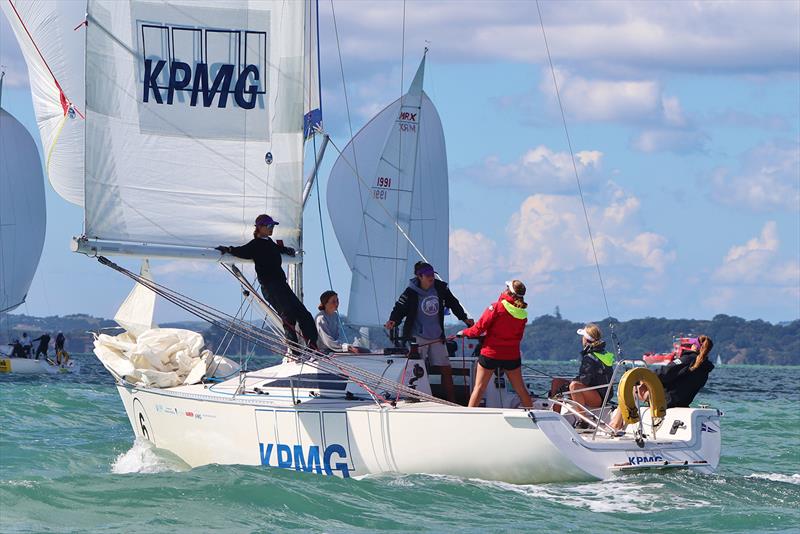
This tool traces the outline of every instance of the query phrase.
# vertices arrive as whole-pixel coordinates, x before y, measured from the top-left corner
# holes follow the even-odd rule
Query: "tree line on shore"
[[[705,334],[712,338],[715,344],[711,357],[715,362],[718,354],[724,364],[800,365],[800,320],[776,324],[761,320],[747,320],[738,317],[720,314],[709,320],[649,318],[620,321],[607,318],[593,321],[601,327],[609,343],[608,349],[612,350],[609,324],[614,324],[614,330],[621,345],[623,357],[636,359],[646,352],[670,352],[674,335]],[[7,344],[25,333],[35,338],[45,331],[53,335],[60,331],[67,337],[67,349],[73,353],[87,353],[92,351],[92,332],[118,333],[115,321],[81,314],[64,316],[38,317],[4,313],[0,320],[0,344]],[[575,331],[584,325],[564,319],[558,315],[541,315],[528,323],[522,345],[525,359],[553,360],[558,361],[573,360],[579,357],[580,343]],[[219,329],[197,321],[161,325],[195,330],[203,333],[207,344],[212,350],[219,347],[224,333]],[[235,339],[229,350],[233,352],[253,352],[260,355],[266,354],[266,350]],[[381,328],[371,328],[370,335],[371,342],[384,346],[388,345],[388,337]],[[448,334],[454,334],[460,327],[454,325],[447,328]]]

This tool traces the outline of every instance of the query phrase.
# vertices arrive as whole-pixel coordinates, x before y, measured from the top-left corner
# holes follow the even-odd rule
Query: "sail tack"
[[[43,176],[40,156],[35,142],[24,126],[5,110],[0,107],[0,312],[10,311],[24,302],[39,261],[44,241],[46,220]]]
[[[310,108],[306,27],[309,12],[307,2],[239,0],[220,2],[209,0],[187,0],[162,3],[143,1],[90,0],[88,5],[86,98],[87,102],[85,235],[90,238],[141,245],[207,247],[250,240],[254,216],[265,211],[280,222],[275,236],[289,246],[296,246],[302,217],[301,209],[304,115]],[[156,246],[148,256],[158,256]]]
[[[352,324],[367,325],[383,324],[388,318],[393,304],[412,276],[414,263],[423,257],[431,262],[442,278],[447,279],[449,260],[449,213],[448,176],[444,136],[440,119],[434,105],[422,89],[425,59],[423,59],[408,92],[379,113],[355,135],[334,164],[329,180],[327,196],[328,208],[336,235],[352,273],[348,318]],[[398,227],[410,238],[415,247],[403,236]]]
[[[13,30],[26,62],[36,118],[43,147],[46,172],[55,191],[71,203],[83,206],[84,194],[84,60],[85,38],[82,28],[75,29],[85,18],[86,1],[28,0],[3,0],[0,5]]]

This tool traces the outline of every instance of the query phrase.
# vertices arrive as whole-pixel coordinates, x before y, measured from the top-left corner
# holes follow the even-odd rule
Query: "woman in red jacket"
[[[506,283],[507,288],[500,296],[498,301],[488,307],[479,320],[473,326],[462,331],[462,335],[469,337],[484,337],[476,373],[475,384],[469,400],[468,407],[478,407],[495,369],[504,369],[507,376],[520,398],[522,407],[532,407],[532,401],[522,378],[520,344],[527,321],[527,305],[524,300],[526,289],[524,284],[517,279]]]

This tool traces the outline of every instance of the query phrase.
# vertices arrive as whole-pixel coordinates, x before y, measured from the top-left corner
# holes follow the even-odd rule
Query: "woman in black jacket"
[[[298,341],[294,326],[298,324],[309,347],[316,350],[318,334],[312,316],[288,285],[282,266],[282,253],[294,257],[296,252],[293,248],[283,246],[282,242],[275,243],[271,237],[275,226],[279,224],[268,215],[262,214],[255,219],[254,239],[242,246],[222,246],[216,247],[220,252],[230,254],[239,258],[253,260],[263,296],[282,318],[286,339],[295,345]]]

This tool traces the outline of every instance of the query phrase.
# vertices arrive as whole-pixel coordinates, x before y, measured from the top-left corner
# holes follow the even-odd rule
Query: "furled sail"
[[[67,201],[83,206],[84,198],[84,63],[85,37],[81,24],[85,19],[86,2],[78,0],[1,0],[0,5],[13,30],[26,62],[36,118],[41,138],[46,172],[55,191]]]
[[[383,324],[388,318],[393,304],[413,274],[413,264],[421,259],[420,252],[435,268],[443,278],[447,279],[449,227],[448,177],[444,136],[440,119],[434,105],[422,89],[425,59],[423,59],[408,92],[379,113],[355,135],[334,164],[329,180],[327,198],[329,212],[338,241],[352,272],[348,319],[352,324],[367,325]]]
[[[35,141],[25,127],[4,109],[0,108],[0,312],[10,311],[24,302],[39,261],[44,241],[46,221],[44,187],[41,159]]]
[[[171,2],[90,0],[88,6],[86,92],[87,118],[85,188],[85,237],[98,243],[113,243],[119,254],[144,245],[141,256],[167,256],[178,248],[202,258],[214,245],[242,243],[250,239],[254,216],[265,211],[279,221],[275,237],[296,248],[302,216],[303,117],[310,105],[306,55],[309,3],[280,0],[176,0]]]

